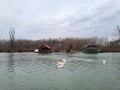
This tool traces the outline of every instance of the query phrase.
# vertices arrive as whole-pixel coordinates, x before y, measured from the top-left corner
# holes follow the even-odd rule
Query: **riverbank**
[[[100,53],[109,52],[120,52],[120,48],[116,48],[106,47],[104,48],[100,48]],[[0,52],[34,52],[34,49],[19,49],[15,50],[10,49],[6,50],[2,50],[4,51],[0,50]],[[72,50],[72,53],[79,52],[81,52],[82,49],[78,50]],[[66,50],[60,50],[58,51],[52,50],[52,52],[66,52]]]
[[[120,48],[111,48],[107,47],[105,48],[101,48],[101,51],[104,52],[120,52]]]

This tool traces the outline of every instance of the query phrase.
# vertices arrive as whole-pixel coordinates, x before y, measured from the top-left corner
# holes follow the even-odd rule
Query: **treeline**
[[[75,51],[79,51],[86,45],[91,43],[97,45],[97,47],[101,49],[106,48],[111,48],[115,46],[111,44],[113,43],[111,42],[110,42],[106,39],[108,38],[100,38],[94,37],[92,38],[68,38],[60,39],[62,38],[55,39],[51,39],[35,40],[14,40],[14,42],[12,42],[12,48],[11,45],[11,41],[9,40],[0,40],[0,52],[33,52],[36,47],[37,49],[40,45],[45,44],[46,44],[52,47],[52,51],[55,52],[64,51],[69,52],[71,50]],[[117,48],[116,46],[115,48]]]
[[[55,52],[63,51],[67,52],[74,51],[80,51],[85,45],[90,44],[95,44],[98,48],[104,52],[120,52],[120,27],[118,26],[117,25],[116,32],[113,34],[119,38],[117,39],[112,41],[108,41],[107,38],[99,38],[95,37],[89,38],[65,38],[51,39],[35,40],[24,40],[18,39],[20,40],[15,40],[15,29],[11,27],[10,28],[9,33],[10,39],[8,40],[0,40],[0,52],[32,52],[41,45],[44,44],[46,44],[52,47],[52,51]]]

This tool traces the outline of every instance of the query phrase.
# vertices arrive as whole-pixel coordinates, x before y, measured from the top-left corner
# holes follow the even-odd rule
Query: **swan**
[[[91,61],[91,59],[88,59],[88,63],[92,62]]]
[[[59,60],[57,63],[58,68],[63,68],[66,62],[65,58],[64,60],[63,58],[61,62]]]
[[[106,60],[101,61],[104,63],[102,64],[106,64]]]
[[[37,53],[40,51],[37,49],[35,49],[34,52]]]

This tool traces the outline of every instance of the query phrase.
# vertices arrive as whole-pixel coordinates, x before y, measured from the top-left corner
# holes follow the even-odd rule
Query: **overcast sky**
[[[120,0],[0,0],[0,39],[9,39],[9,29],[10,27],[14,27],[16,32],[15,37],[18,39],[31,39],[35,40],[39,39],[54,38],[77,37],[92,37],[96,36],[101,37],[107,37],[111,40],[113,38],[112,34],[114,31],[117,25],[120,25]]]

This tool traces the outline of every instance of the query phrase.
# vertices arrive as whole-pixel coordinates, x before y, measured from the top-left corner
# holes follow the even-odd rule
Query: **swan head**
[[[64,59],[62,59],[63,63],[66,63],[66,60]]]

